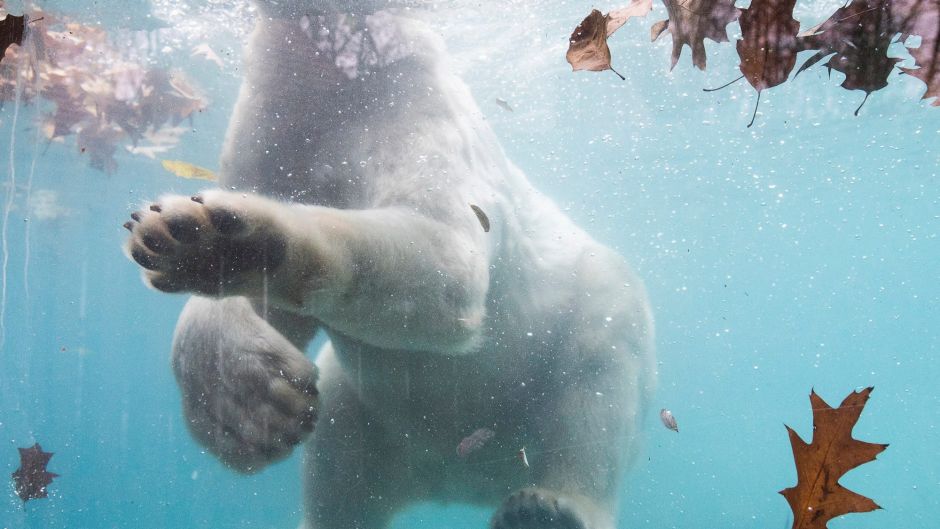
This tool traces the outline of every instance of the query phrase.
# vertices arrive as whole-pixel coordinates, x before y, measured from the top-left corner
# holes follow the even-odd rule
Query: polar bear
[[[378,9],[364,1],[343,5],[315,0],[259,2],[259,16],[246,51],[245,77],[221,155],[220,188],[192,196],[165,196],[132,214],[126,251],[141,267],[146,283],[163,292],[192,293],[179,319],[172,347],[172,366],[182,392],[185,417],[193,436],[231,469],[254,473],[305,443],[305,527],[312,529],[380,529],[409,504],[420,501],[466,503],[493,507],[491,527],[498,529],[613,529],[622,475],[637,448],[637,425],[654,382],[652,317],[643,285],[620,256],[583,232],[508,161],[464,84],[449,69],[441,40],[412,9]],[[478,450],[462,458],[455,450],[462,438],[483,427],[496,434]],[[318,331],[330,338],[312,364],[304,350]],[[491,229],[484,230],[470,203],[487,215]],[[524,447],[528,462],[516,459]]]

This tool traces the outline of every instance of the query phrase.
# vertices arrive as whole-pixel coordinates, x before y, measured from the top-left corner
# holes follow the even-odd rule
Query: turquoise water
[[[510,2],[495,12],[461,1],[453,15],[438,7],[440,27],[462,72],[511,158],[593,235],[628,256],[646,282],[656,315],[659,385],[646,421],[646,446],[624,489],[621,528],[776,529],[789,527],[789,508],[778,492],[797,480],[784,422],[808,439],[812,428],[808,395],[812,387],[833,406],[857,387],[876,388],[854,432],[858,439],[892,444],[877,460],[848,473],[841,483],[874,500],[885,509],[831,521],[831,529],[933,528],[940,513],[940,386],[940,266],[940,111],[919,100],[924,85],[908,76],[894,76],[888,88],[872,95],[857,118],[852,114],[863,94],[840,89],[841,75],[818,68],[763,94],[756,124],[748,129],[755,93],[744,81],[713,94],[700,91],[737,77],[734,45],[708,43],[709,71],[692,70],[687,48],[674,71],[669,72],[669,37],[650,45],[647,27],[666,15],[660,3],[646,20],[630,21],[611,40],[615,66],[628,80],[607,73],[572,73],[563,59],[567,36],[592,4]],[[7,102],[0,113],[0,175],[12,206],[6,216],[4,333],[0,365],[0,470],[8,475],[18,467],[17,448],[39,443],[54,455],[48,468],[58,474],[47,499],[23,503],[10,491],[0,503],[0,528],[294,528],[301,518],[298,455],[254,476],[236,476],[203,451],[187,434],[167,356],[172,330],[183,299],[146,290],[120,248],[126,232],[120,226],[140,202],[164,192],[193,193],[206,184],[169,175],[156,161],[119,150],[117,171],[110,176],[90,168],[70,137],[61,143],[36,142],[36,106],[18,108]],[[189,56],[188,50],[155,55],[192,75],[212,102],[167,157],[213,168],[238,85],[238,29],[208,23],[236,2],[214,2],[184,24],[192,33],[163,35],[167,44],[208,42],[234,54],[221,70]],[[428,505],[404,513],[395,528],[485,527],[487,511]],[[148,8],[115,2],[42,4],[118,32]],[[824,19],[841,2],[805,2],[796,12],[804,27]],[[664,429],[654,411],[669,407],[679,420],[680,434]],[[496,106],[495,97],[510,102],[513,113]]]

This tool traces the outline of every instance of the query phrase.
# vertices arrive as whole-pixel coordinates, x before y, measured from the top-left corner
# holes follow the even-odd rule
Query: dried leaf
[[[734,7],[735,0],[662,0],[667,9],[668,19],[655,23],[651,29],[651,40],[655,41],[666,29],[672,34],[673,44],[671,60],[671,70],[676,65],[684,45],[691,47],[693,57],[693,64],[701,70],[706,69],[706,57],[704,39],[708,38],[716,42],[728,42],[726,28],[728,24],[738,19],[741,10]]]
[[[652,9],[652,0],[634,0],[631,4],[623,8],[611,11],[606,15],[607,19],[606,24],[606,35],[608,38],[621,27],[632,17],[645,17]]]
[[[881,508],[870,499],[848,490],[838,484],[838,479],[850,470],[873,459],[889,445],[863,442],[852,438],[851,433],[873,389],[869,388],[852,393],[844,399],[839,408],[833,409],[813,391],[810,396],[813,415],[813,435],[811,444],[806,444],[793,429],[787,426],[797,471],[798,485],[779,491],[787,500],[793,512],[794,518],[792,529],[826,529],[828,521],[835,517],[852,512],[866,512]]]
[[[602,71],[611,68],[611,55],[606,42],[607,37],[606,28],[606,17],[599,11],[595,9],[577,26],[570,38],[569,47],[566,58],[574,70]]]
[[[198,179],[210,181],[217,181],[217,176],[213,171],[194,165],[190,163],[178,160],[162,160],[162,166],[168,171],[179,177],[187,179]]]
[[[611,12],[606,15],[595,9],[575,28],[569,40],[569,48],[565,57],[574,71],[583,70],[594,71],[613,70],[611,66],[611,55],[607,43],[607,38],[623,25],[631,17],[648,15],[652,8],[652,0],[634,0],[629,6]]]
[[[0,59],[1,61],[8,47],[13,44],[21,45],[25,27],[25,16],[16,16],[8,14],[3,20],[0,20]]]
[[[893,38],[902,29],[890,10],[891,0],[853,0],[850,4],[838,9],[830,18],[799,35],[802,49],[814,49],[819,50],[801,66],[797,74],[815,64],[826,56],[835,53],[826,64],[830,68],[841,72],[846,75],[841,87],[850,90],[862,90],[866,92],[866,100],[870,93],[887,86],[890,73],[900,59],[888,57],[887,52]]]
[[[32,447],[24,448],[18,448],[20,457],[20,466],[11,476],[14,482],[14,492],[25,502],[32,499],[46,498],[48,493],[46,489],[58,475],[47,471],[47,466],[53,454],[49,452],[44,452],[39,444],[35,443]]]
[[[799,22],[792,18],[792,14],[796,0],[754,0],[747,9],[742,9],[739,21],[743,38],[737,41],[737,50],[741,60],[740,69],[748,81],[758,92],[783,83],[794,66],[798,49],[796,36],[799,29]]]
[[[904,73],[915,77],[924,82],[928,87],[922,99],[935,97],[932,106],[940,106],[940,0],[895,0],[892,4],[892,11],[901,28],[902,34],[902,39],[910,35],[918,35],[921,39],[921,44],[916,48],[909,48],[909,52],[914,57],[917,68],[900,68]]]

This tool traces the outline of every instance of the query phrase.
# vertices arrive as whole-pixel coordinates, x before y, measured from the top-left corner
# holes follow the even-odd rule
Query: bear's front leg
[[[187,424],[193,436],[227,465],[241,472],[252,473],[285,456],[311,433],[318,414],[317,369],[285,335],[311,337],[316,325],[308,321],[285,322],[272,319],[283,328],[279,331],[259,315],[245,297],[214,299],[192,296],[181,314],[174,338],[172,360],[174,373],[181,388],[184,412]]]
[[[257,195],[211,190],[194,197],[168,196],[132,215],[127,252],[143,268],[146,282],[165,292],[187,291],[217,297],[242,296],[295,314],[314,317],[325,326],[360,341],[383,348],[421,350],[445,353],[465,353],[479,345],[485,311],[490,247],[475,217],[457,206],[431,216],[409,206],[351,210],[279,202]],[[451,211],[464,213],[450,218]]]

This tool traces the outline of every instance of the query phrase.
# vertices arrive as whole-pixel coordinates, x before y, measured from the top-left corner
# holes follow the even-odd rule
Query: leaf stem
[[[757,91],[757,99],[752,117],[752,118],[750,122],[747,126],[747,128],[750,128],[753,124],[756,118],[756,114],[759,104],[760,99],[761,91]]]
[[[625,77],[611,67],[608,68],[614,73],[621,78],[621,80],[625,81],[626,79]]]
[[[855,116],[858,116],[860,110],[867,100],[870,94],[870,92],[866,92],[866,94],[863,100],[854,113]]]
[[[745,77],[742,73],[742,75],[735,79],[727,83],[726,84],[716,88],[703,88],[704,93],[705,92],[710,92],[719,90],[731,85]]]

